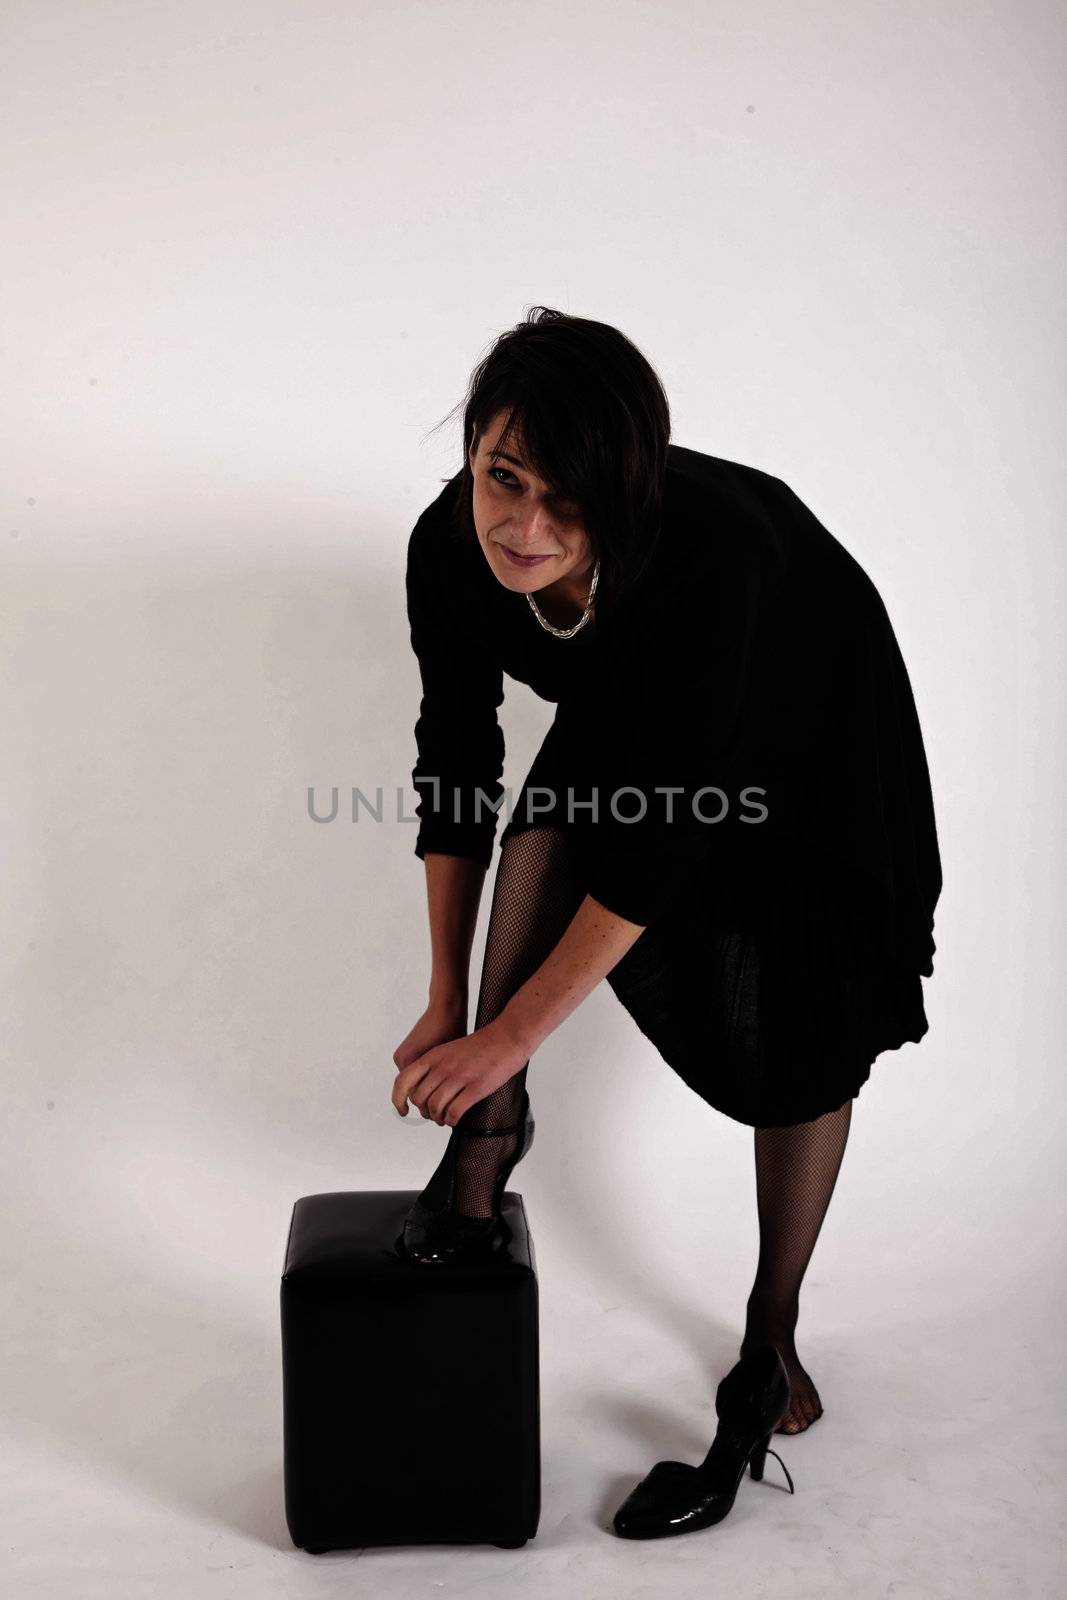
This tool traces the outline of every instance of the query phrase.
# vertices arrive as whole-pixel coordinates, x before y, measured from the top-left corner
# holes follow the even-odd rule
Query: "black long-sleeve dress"
[[[750,1126],[786,1125],[814,1118],[857,1095],[880,1052],[921,1040],[928,1028],[920,977],[933,975],[933,920],[942,880],[930,780],[908,674],[882,600],[867,573],[784,482],[757,469],[671,444],[664,492],[662,532],[642,583],[567,640],[543,630],[524,598],[498,582],[478,544],[460,538],[449,514],[462,479],[454,477],[419,518],[409,540],[406,585],[409,623],[424,688],[416,728],[417,857],[436,850],[491,864],[503,791],[504,740],[498,717],[506,672],[558,707],[498,842],[534,822],[562,827],[578,882],[601,904],[645,929],[607,978],[616,995],[668,1064],[710,1105]]]

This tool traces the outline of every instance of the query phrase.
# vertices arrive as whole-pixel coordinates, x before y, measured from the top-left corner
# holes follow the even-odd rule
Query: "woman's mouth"
[[[550,554],[525,556],[518,554],[502,544],[500,547],[511,562],[520,567],[533,567],[551,558]]]

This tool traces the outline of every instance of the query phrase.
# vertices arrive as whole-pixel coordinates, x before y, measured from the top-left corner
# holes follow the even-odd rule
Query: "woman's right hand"
[[[450,1001],[432,1001],[393,1053],[393,1061],[398,1071],[409,1065],[425,1052],[438,1045],[467,1035],[467,1001],[457,999]],[[429,1120],[429,1113],[424,1108],[420,1114]],[[400,1115],[408,1115],[406,1110]]]

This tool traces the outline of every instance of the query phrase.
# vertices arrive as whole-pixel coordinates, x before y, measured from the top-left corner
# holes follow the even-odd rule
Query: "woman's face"
[[[518,593],[535,593],[556,584],[558,597],[584,606],[595,561],[577,506],[553,494],[547,485],[524,465],[521,437],[515,429],[503,455],[495,450],[507,413],[499,411],[468,453],[473,480],[472,512],[478,538],[493,573],[504,586]]]

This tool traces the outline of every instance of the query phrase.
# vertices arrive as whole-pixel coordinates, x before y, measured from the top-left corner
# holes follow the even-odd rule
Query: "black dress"
[[[424,689],[416,729],[417,857],[438,850],[491,864],[502,799],[504,740],[497,716],[506,672],[558,707],[502,832],[500,844],[519,828],[546,822],[563,829],[577,882],[601,904],[645,929],[607,978],[612,990],[665,1060],[700,1097],[730,1117],[753,1127],[792,1124],[816,1117],[857,1095],[879,1053],[921,1040],[928,1028],[920,977],[933,975],[933,919],[941,887],[941,867],[927,763],[907,671],[882,600],[865,571],[784,482],[756,469],[673,445],[669,448],[661,536],[643,582],[568,640],[543,630],[525,599],[496,580],[479,545],[460,538],[448,514],[462,480],[458,474],[421,515],[410,537],[406,580],[408,616]]]

